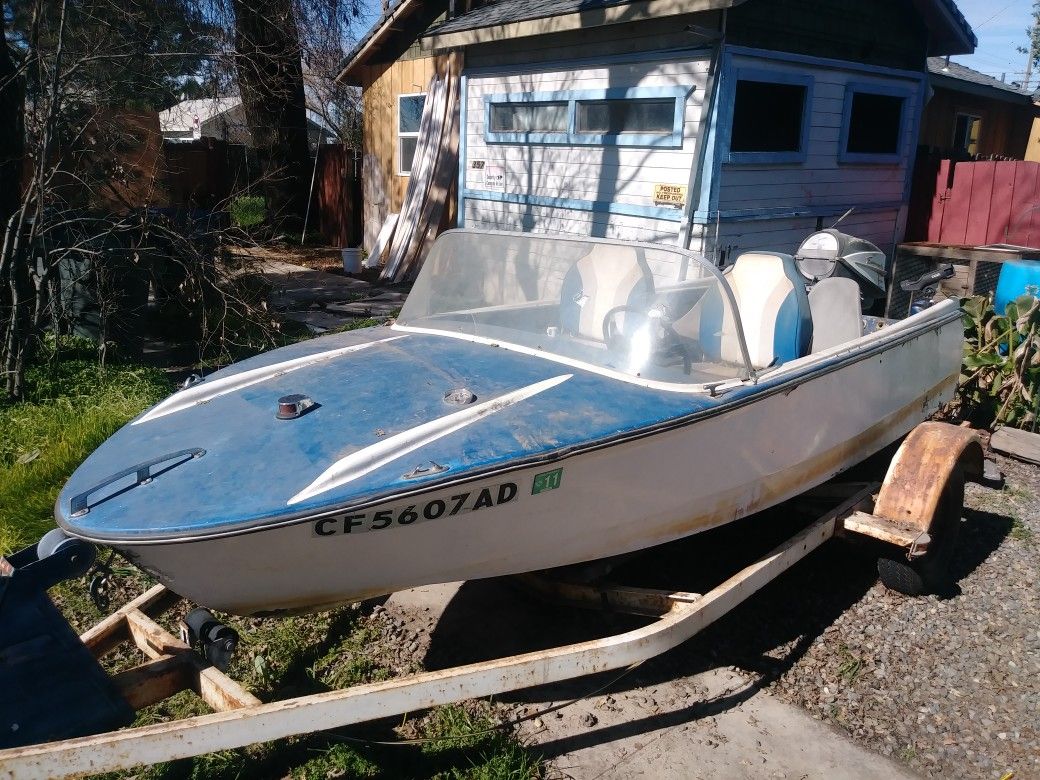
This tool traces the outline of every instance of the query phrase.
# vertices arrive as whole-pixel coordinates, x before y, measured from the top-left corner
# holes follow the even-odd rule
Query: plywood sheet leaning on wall
[[[382,258],[385,253],[394,233],[399,217],[398,213],[393,213],[387,215],[373,244],[365,263],[366,267],[371,268],[378,267],[382,262]]]
[[[431,153],[434,166],[421,211],[403,260],[394,277],[394,282],[400,282],[418,271],[438,233],[445,211],[452,183],[457,175],[457,157],[459,130],[460,69],[455,55],[448,58],[444,77],[447,85],[445,117],[440,138],[436,148]]]
[[[389,249],[388,259],[381,275],[381,279],[394,279],[402,265],[420,216],[436,162],[435,158],[445,119],[446,97],[446,81],[436,74],[431,81],[420,125],[410,178],[398,221]]]

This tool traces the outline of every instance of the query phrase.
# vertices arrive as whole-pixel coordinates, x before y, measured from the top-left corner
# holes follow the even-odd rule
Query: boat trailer
[[[522,575],[523,582],[542,595],[570,604],[654,617],[651,624],[609,637],[264,704],[218,668],[233,639],[217,630],[200,653],[206,618],[196,616],[177,638],[154,620],[181,599],[159,584],[125,605],[71,643],[67,637],[32,635],[31,619],[47,621],[47,605],[57,615],[44,590],[55,582],[38,573],[51,557],[82,555],[79,545],[59,546],[42,558],[34,546],[0,561],[0,682],[6,666],[20,676],[22,692],[3,686],[0,718],[0,746],[17,745],[0,750],[0,778],[69,777],[148,765],[406,714],[449,703],[548,684],[625,667],[652,658],[692,638],[835,535],[856,533],[891,544],[893,553],[878,562],[883,584],[912,596],[927,592],[940,581],[959,526],[965,480],[989,482],[1000,477],[986,473],[981,444],[970,430],[940,423],[925,423],[916,427],[900,446],[882,483],[827,483],[804,496],[840,502],[774,550],[704,594],[560,582],[543,575]],[[35,709],[23,695],[48,677],[37,676],[58,644],[64,653],[88,656],[94,672],[76,675],[76,686],[91,685],[106,692],[91,733],[82,723],[64,724],[82,735],[41,741],[38,720],[53,714]],[[129,721],[135,711],[190,688],[214,711],[210,714],[138,727],[103,731]],[[148,659],[132,669],[107,676],[97,661],[128,642]],[[31,604],[12,645],[3,601],[13,598]],[[84,573],[82,561],[65,561],[75,572]],[[66,634],[76,637],[66,622]]]

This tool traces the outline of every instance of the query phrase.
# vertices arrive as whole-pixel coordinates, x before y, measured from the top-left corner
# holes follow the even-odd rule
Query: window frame
[[[979,152],[971,152],[966,145],[962,145],[958,144],[957,131],[957,124],[959,119],[963,116],[978,123],[979,129],[976,144],[981,145],[981,129],[983,117],[977,114],[972,113],[955,109],[954,119],[953,136],[951,144],[951,148],[959,152],[970,155],[977,154]],[[971,139],[970,135],[971,129],[971,124],[968,125],[968,138],[966,140],[970,145]]]
[[[692,86],[671,86],[667,87],[643,87],[494,94],[484,96],[484,141],[489,144],[563,145],[571,146],[628,146],[670,148],[682,148],[684,141],[685,111],[688,99],[696,88]],[[577,132],[577,103],[607,100],[637,100],[641,99],[673,99],[674,107],[671,131],[663,133],[595,133]],[[492,106],[512,103],[567,103],[567,132],[494,132],[491,127]]]
[[[428,97],[428,93],[422,92],[415,93],[402,93],[397,95],[395,122],[395,156],[396,160],[395,171],[397,176],[410,177],[412,170],[411,164],[406,172],[403,168],[403,157],[401,149],[401,144],[402,138],[414,138],[418,139],[419,133],[419,129],[413,132],[401,132],[401,102],[402,98],[424,97],[423,111],[425,111],[425,98]],[[420,129],[421,127],[421,114],[420,116]],[[414,164],[414,155],[412,161]]]
[[[846,82],[844,96],[841,131],[838,143],[838,164],[897,164],[903,161],[908,131],[907,122],[907,112],[910,101],[915,93],[909,88],[866,82]],[[858,93],[902,98],[899,122],[899,129],[896,152],[892,153],[868,153],[847,151],[849,136],[851,129],[851,118],[854,96]]]
[[[722,160],[727,163],[752,165],[770,164],[798,164],[807,161],[813,106],[815,79],[812,74],[742,67],[737,67],[733,73],[726,139],[726,152]],[[783,85],[796,85],[805,87],[805,100],[803,106],[798,151],[731,151],[732,133],[735,116],[737,83],[742,80]]]

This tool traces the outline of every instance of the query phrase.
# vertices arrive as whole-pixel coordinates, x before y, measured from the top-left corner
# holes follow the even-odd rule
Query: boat
[[[795,256],[765,251],[744,253],[724,272],[698,254],[668,246],[607,239],[452,229],[438,237],[393,325],[333,334],[257,355],[181,389],[125,425],[75,471],[56,501],[55,516],[65,535],[111,546],[177,593],[207,607],[250,616],[318,610],[425,584],[536,571],[631,553],[726,524],[801,494],[900,439],[953,395],[959,374],[962,338],[958,305],[945,301],[899,321],[862,315],[855,280],[829,277],[808,286]]]

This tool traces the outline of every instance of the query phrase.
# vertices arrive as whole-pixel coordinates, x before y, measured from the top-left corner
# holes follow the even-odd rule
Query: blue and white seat
[[[639,312],[646,312],[653,300],[655,291],[652,273],[646,261],[638,249],[603,244],[596,246],[593,251],[576,262],[565,275],[561,291],[560,325],[568,333],[585,338],[600,341],[604,339],[604,321],[611,310],[624,306]],[[614,319],[621,332],[625,332],[626,319],[632,312],[619,311]]]
[[[812,336],[812,321],[804,281],[798,271],[793,256],[778,253],[750,252],[739,256],[726,275],[735,300],[751,363],[754,368],[764,368],[808,355]],[[705,360],[743,364],[736,318],[721,289],[713,286],[691,312],[673,324],[673,328],[680,337],[698,341]]]

